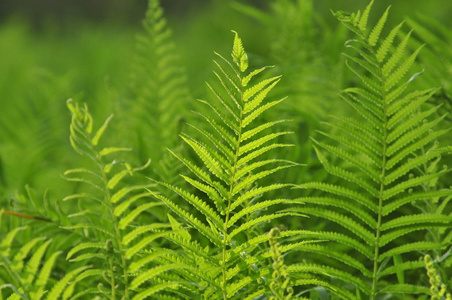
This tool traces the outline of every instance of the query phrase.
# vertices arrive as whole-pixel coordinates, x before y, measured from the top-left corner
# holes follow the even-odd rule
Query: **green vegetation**
[[[452,33],[448,27],[423,14],[398,18],[400,10],[370,2],[364,9],[354,12],[334,11],[332,15],[321,14],[311,0],[274,0],[264,9],[237,1],[213,1],[208,10],[196,12],[185,29],[182,21],[171,26],[158,0],[150,0],[140,33],[111,25],[95,29],[81,23],[77,30],[57,29],[50,25],[35,37],[23,21],[11,20],[0,28],[0,48],[2,68],[0,124],[0,299],[136,299],[317,299],[451,299],[452,273],[451,107]]]

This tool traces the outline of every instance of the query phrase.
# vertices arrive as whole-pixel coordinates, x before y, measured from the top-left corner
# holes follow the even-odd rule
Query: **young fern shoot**
[[[447,288],[442,279],[440,275],[435,267],[434,262],[429,254],[424,256],[424,261],[427,273],[429,279],[431,296],[431,300],[442,300],[440,299],[448,300],[452,300],[452,295],[447,292]]]
[[[280,230],[276,227],[271,229],[269,233],[270,237],[269,242],[272,255],[273,265],[272,282],[270,283],[270,287],[272,294],[268,300],[288,300],[292,299],[294,291],[290,285],[290,276],[288,272],[277,240],[280,236]]]
[[[180,255],[167,256],[169,260],[198,266],[187,271],[177,273],[190,282],[194,299],[253,299],[270,292],[266,279],[271,277],[271,268],[261,262],[272,257],[265,244],[271,237],[260,228],[267,223],[283,217],[299,214],[290,211],[266,213],[267,208],[277,205],[282,205],[292,202],[287,199],[259,199],[265,193],[289,187],[288,183],[274,183],[270,185],[260,185],[259,180],[280,170],[297,165],[292,162],[281,159],[262,159],[263,155],[271,150],[291,146],[278,142],[277,138],[290,133],[276,131],[276,127],[282,120],[258,124],[256,119],[267,110],[280,103],[283,99],[268,101],[267,96],[279,81],[280,75],[256,82],[255,77],[269,67],[248,71],[248,57],[238,36],[235,32],[232,54],[232,62],[217,53],[218,61],[214,61],[219,71],[213,72],[218,80],[218,85],[206,84],[217,102],[200,100],[213,114],[197,113],[206,122],[206,127],[189,125],[201,135],[200,140],[183,133],[182,138],[203,163],[203,167],[199,167],[190,159],[174,154],[191,172],[194,177],[182,175],[186,182],[198,191],[196,194],[166,183],[160,183],[177,194],[191,206],[181,205],[160,194],[154,194],[160,199],[188,226],[197,231],[196,235],[185,229],[183,234],[169,236],[171,240],[184,250]],[[299,235],[301,232],[282,232],[281,236]],[[180,231],[184,227],[174,220],[174,229]]]

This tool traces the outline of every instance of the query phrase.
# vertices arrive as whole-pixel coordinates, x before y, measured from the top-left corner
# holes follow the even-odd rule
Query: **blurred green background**
[[[135,0],[131,1],[117,0],[98,0],[94,1],[86,0],[71,1],[51,0],[42,0],[38,1],[28,0],[2,0],[0,4],[0,19],[3,25],[13,16],[20,15],[36,26],[41,26],[51,20],[61,25],[72,26],[74,21],[81,21],[98,23],[117,23],[122,25],[135,26],[139,25],[147,5],[147,0]],[[376,2],[374,7],[381,9],[391,5],[395,14],[402,15],[408,13],[419,12],[433,16],[450,25],[452,21],[450,14],[452,5],[450,1],[440,0],[423,1],[419,0],[381,0]],[[209,13],[214,6],[227,6],[234,1],[228,0],[163,0],[161,4],[164,8],[169,18],[176,18],[182,22],[191,15],[198,13]],[[313,2],[317,11],[322,15],[329,14],[329,10],[348,10],[352,11],[368,3],[363,0],[318,0]],[[242,0],[237,2],[249,4],[264,9],[269,6],[270,0]]]
[[[1,0],[0,5],[0,190],[3,199],[11,198],[27,184],[41,191],[51,186],[56,199],[66,194],[70,185],[59,176],[67,169],[73,166],[73,154],[68,141],[69,114],[66,110],[65,101],[69,98],[88,103],[96,120],[102,120],[117,109],[118,100],[126,98],[135,54],[135,35],[143,31],[141,24],[147,5],[146,1],[102,0],[91,1],[31,0]],[[284,66],[283,61],[288,59],[281,56],[281,64],[270,54],[278,51],[271,48],[272,43],[281,33],[278,26],[272,27],[265,23],[270,14],[266,12],[278,0],[244,1],[212,0],[161,0],[166,16],[173,31],[176,50],[180,56],[182,66],[186,71],[191,99],[203,97],[205,92],[204,81],[211,76],[213,52],[228,53],[232,36],[230,30],[237,30],[243,39],[247,50],[257,64],[275,64],[289,74],[291,66]],[[330,10],[354,11],[367,5],[368,1],[360,0],[317,0],[312,2],[315,12],[314,19],[305,21],[306,29],[312,32],[309,43],[302,40],[292,46],[307,53],[300,61],[313,62],[310,66],[297,66],[305,71],[303,91],[306,98],[312,97],[306,90],[313,78],[324,80],[333,95],[343,86],[347,79],[341,75],[339,66],[336,74],[325,68],[324,73],[327,79],[319,72],[318,57],[338,65],[346,34],[332,15]],[[390,23],[400,22],[406,15],[415,16],[419,14],[430,16],[449,27],[452,23],[452,1],[440,0],[420,0],[400,1],[377,0],[373,16],[378,16],[387,5],[392,5]],[[300,119],[309,119],[317,107],[298,106]],[[300,143],[307,140],[308,133],[300,138]],[[300,121],[296,126],[308,126]]]

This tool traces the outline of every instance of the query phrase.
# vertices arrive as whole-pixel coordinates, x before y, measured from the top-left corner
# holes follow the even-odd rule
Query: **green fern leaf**
[[[148,288],[144,291],[139,293],[132,298],[134,300],[141,300],[153,295],[161,291],[165,291],[177,288],[179,284],[175,283],[163,283],[161,284],[155,285],[150,288]]]
[[[370,46],[375,46],[378,40],[384,25],[385,25],[388,15],[390,7],[390,5],[386,10],[373,29],[369,36],[368,41]]]
[[[47,300],[58,299],[59,297],[63,292],[66,287],[77,275],[86,270],[90,267],[86,266],[85,267],[81,267],[67,273],[61,280],[57,282],[47,295]]]

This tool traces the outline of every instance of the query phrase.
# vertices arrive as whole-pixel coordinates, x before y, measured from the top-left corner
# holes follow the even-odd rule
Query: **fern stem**
[[[241,101],[239,111],[240,109],[239,120],[239,126],[236,145],[235,149],[233,169],[231,174],[229,186],[229,192],[226,213],[225,221],[223,231],[223,243],[222,264],[223,286],[222,285],[223,293],[223,299],[226,300],[227,298],[227,288],[226,284],[227,280],[226,275],[227,268],[226,267],[226,251],[228,236],[228,226],[229,220],[232,201],[232,196],[233,190],[235,186],[236,180],[235,178],[237,173],[237,166],[239,155],[240,146],[242,133],[243,109],[243,102],[244,104],[243,95],[243,91],[244,90],[240,89],[240,99]]]
[[[227,268],[226,267],[226,257],[227,237],[227,226],[229,219],[229,204],[227,210],[226,215],[225,224],[223,230],[223,240],[222,259],[222,285],[223,299],[226,300],[227,298],[227,289],[226,284],[227,280],[226,275]]]
[[[382,164],[380,176],[380,183],[378,199],[378,211],[374,245],[373,269],[372,276],[372,284],[371,291],[370,300],[375,300],[377,295],[377,276],[379,265],[378,261],[380,249],[379,248],[379,244],[381,232],[383,201],[384,190],[385,186],[386,164],[387,139],[388,131],[387,127],[388,119],[387,112],[386,93],[385,82],[386,78],[383,74],[382,67],[381,63],[378,63],[378,70],[380,73],[382,79],[381,82],[382,91],[384,91],[382,98],[382,104],[384,119],[383,127],[382,150]],[[360,38],[367,41],[366,35],[360,28],[357,33]],[[373,57],[377,61],[376,53],[373,46],[368,48],[370,52]]]
[[[377,276],[379,265],[378,261],[379,255],[379,244],[381,232],[382,217],[383,201],[384,190],[385,186],[386,164],[387,139],[388,131],[387,127],[388,119],[386,97],[386,93],[385,91],[382,96],[382,105],[384,118],[383,131],[383,136],[382,143],[383,147],[382,154],[382,164],[380,178],[380,186],[378,200],[378,212],[376,230],[374,245],[374,251],[372,281],[371,297],[369,298],[372,300],[376,300],[377,290]],[[382,67],[379,63],[379,71],[383,79],[381,83],[382,85],[382,90],[386,91],[385,78],[382,71]],[[373,56],[376,58],[376,54],[372,47],[370,50]]]
[[[110,277],[111,295],[111,300],[116,300],[116,285],[115,278],[114,265],[111,257],[107,260],[109,261],[110,269]]]
[[[33,220],[44,222],[48,222],[49,223],[53,221],[50,221],[50,220],[34,216],[18,213],[17,212],[13,212],[5,210],[0,210],[0,214],[10,215],[13,216],[30,219]]]
[[[118,248],[121,261],[121,268],[123,269],[124,291],[124,300],[129,299],[128,280],[127,268],[127,264],[125,258],[123,254],[124,250],[122,246],[122,236],[118,226],[118,221],[114,213],[114,209],[111,202],[111,195],[108,189],[108,180],[107,176],[104,171],[103,163],[99,160],[97,160],[98,167],[100,168],[102,174],[102,178],[104,186],[105,194],[105,198],[109,213],[109,215],[113,225],[115,234],[115,241]],[[115,293],[115,290],[112,285],[112,293]],[[116,294],[112,294],[113,300]],[[114,281],[114,271],[112,275]]]
[[[379,247],[379,243],[381,231],[382,208],[383,204],[384,179],[385,173],[385,169],[386,160],[385,156],[386,148],[386,143],[384,143],[383,150],[383,169],[381,175],[380,190],[379,194],[378,215],[374,248],[374,262],[372,278],[372,285],[371,300],[375,300],[376,298],[377,290],[376,292],[377,286],[377,277],[378,267]],[[384,136],[386,141],[386,127]]]

